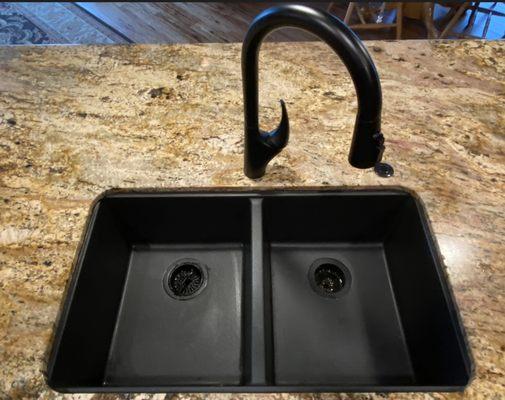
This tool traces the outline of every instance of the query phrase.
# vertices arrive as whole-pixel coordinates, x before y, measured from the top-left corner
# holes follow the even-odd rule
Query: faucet
[[[259,129],[258,102],[258,55],[261,44],[266,35],[272,31],[285,26],[300,28],[308,31],[325,41],[339,56],[349,71],[354,84],[358,99],[358,109],[349,156],[349,161],[352,166],[362,169],[379,166],[392,168],[385,164],[380,163],[384,149],[384,139],[380,128],[382,99],[380,81],[372,59],[359,38],[340,20],[327,12],[300,5],[283,5],[267,9],[256,17],[249,28],[242,46],[242,66],[245,127],[244,172],[250,178],[256,179],[264,175],[267,164],[287,145],[289,137],[289,121],[285,101],[280,100],[282,114],[281,121],[277,128],[270,132],[264,132]]]

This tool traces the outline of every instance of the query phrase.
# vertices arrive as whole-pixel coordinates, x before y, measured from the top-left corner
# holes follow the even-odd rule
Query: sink
[[[55,332],[47,370],[48,385],[62,392],[232,392],[409,391],[458,391],[467,385],[474,371],[460,319],[423,207],[417,196],[408,190],[394,188],[358,190],[223,192],[171,192],[165,193],[107,192],[94,202]]]

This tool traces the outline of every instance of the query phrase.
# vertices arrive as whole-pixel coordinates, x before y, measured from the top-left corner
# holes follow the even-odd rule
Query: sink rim
[[[245,393],[288,392],[429,392],[449,392],[460,391],[469,386],[475,377],[475,362],[462,319],[449,279],[435,235],[423,201],[414,190],[400,186],[326,186],[322,187],[287,188],[283,187],[216,187],[159,189],[145,188],[111,189],[99,194],[91,204],[72,265],[69,279],[63,293],[64,299],[61,303],[52,336],[49,344],[50,348],[45,375],[46,382],[49,387],[61,393],[142,392],[150,393],[177,392],[195,393],[202,392],[241,392]],[[232,197],[256,198],[308,196],[351,196],[356,194],[373,196],[390,195],[406,195],[413,198],[420,216],[423,229],[439,278],[446,303],[450,310],[453,325],[457,333],[460,348],[465,357],[465,367],[468,371],[468,379],[465,384],[443,385],[376,385],[372,384],[312,385],[275,385],[255,386],[251,385],[227,386],[192,385],[118,386],[83,386],[61,387],[54,383],[51,378],[59,346],[70,309],[83,261],[97,215],[98,206],[102,200],[109,198],[167,198],[188,197],[209,198]]]

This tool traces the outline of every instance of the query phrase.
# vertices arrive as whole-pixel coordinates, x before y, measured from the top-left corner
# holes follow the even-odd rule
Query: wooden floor
[[[258,13],[272,5],[272,3],[224,3],[220,2],[192,3],[80,3],[76,4],[133,42],[138,43],[177,43],[222,42],[238,42],[242,41],[249,24]],[[302,31],[293,29],[284,29],[273,34],[270,39],[279,41],[312,40],[312,36]],[[326,8],[329,3],[311,3],[312,6]]]
[[[275,4],[266,2],[246,3],[227,3],[217,2],[195,3],[190,2],[186,3],[84,3],[78,2],[77,5],[133,42],[138,43],[186,43],[209,42],[239,42],[243,40],[245,32],[250,23],[259,12]],[[314,40],[313,36],[302,31],[294,29],[283,29],[271,35],[268,39],[277,41]],[[423,25],[418,21],[404,22],[404,38],[426,38],[426,32]],[[360,32],[359,35],[364,39],[395,39],[395,34],[394,30]],[[344,3],[337,3],[333,9],[333,13],[343,19],[348,5]],[[310,6],[327,9],[329,2],[309,2]]]
[[[127,40],[137,43],[186,43],[209,42],[241,42],[249,24],[258,13],[275,4],[266,2],[233,3],[211,2],[197,3],[193,2],[157,3],[86,3],[75,3],[95,18],[120,34]],[[402,39],[425,39],[427,35],[425,27],[421,21],[404,18]],[[314,40],[311,35],[297,29],[283,29],[270,36],[269,40],[281,41],[304,40]],[[359,31],[358,35],[363,39],[395,39],[395,29],[384,30]],[[489,30],[490,38],[500,38],[504,34],[505,18],[495,16],[492,20],[491,29]],[[479,13],[471,35],[479,38],[487,15]],[[333,13],[342,19],[347,9],[347,4],[334,2]],[[447,9],[437,4],[435,18],[443,17]],[[328,2],[306,3],[323,9],[328,8]],[[463,17],[461,23],[456,26],[454,30],[463,29],[466,24]],[[493,3],[480,3],[484,7]]]
[[[264,2],[243,2],[239,3],[205,2],[132,3],[122,2],[95,3],[91,2],[65,3],[33,3],[0,3],[0,44],[49,44],[72,43],[78,44],[111,43],[172,43],[241,42],[249,25],[256,15],[265,9],[280,3]],[[487,38],[498,39],[505,35],[505,6],[503,2],[498,4],[482,2],[481,7],[485,8],[494,7],[500,14],[493,17],[489,26]],[[418,20],[404,18],[402,39],[426,39],[427,33],[424,24]],[[266,40],[283,41],[295,41],[314,40],[313,36],[301,30],[284,28],[269,36]],[[382,40],[395,39],[395,29],[356,31],[362,39]],[[475,21],[475,25],[469,33],[475,37],[480,37],[487,20],[487,14],[479,12]],[[331,12],[343,20],[348,4],[335,2]],[[435,22],[442,21],[448,9],[436,4]],[[468,11],[455,27],[455,33],[463,31],[471,11]],[[309,2],[312,7],[327,9],[330,2]],[[394,11],[385,17],[391,22],[395,20]],[[18,36],[24,40],[19,42]]]

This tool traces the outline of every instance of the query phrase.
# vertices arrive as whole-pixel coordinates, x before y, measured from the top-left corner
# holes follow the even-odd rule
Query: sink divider
[[[263,198],[251,198],[251,262],[246,268],[244,281],[246,286],[244,291],[245,307],[245,324],[251,328],[245,330],[251,333],[245,340],[244,365],[245,385],[274,385],[273,372],[273,347],[272,324],[271,289],[271,280],[269,264],[265,258],[266,254],[263,228],[263,217],[262,206]]]

